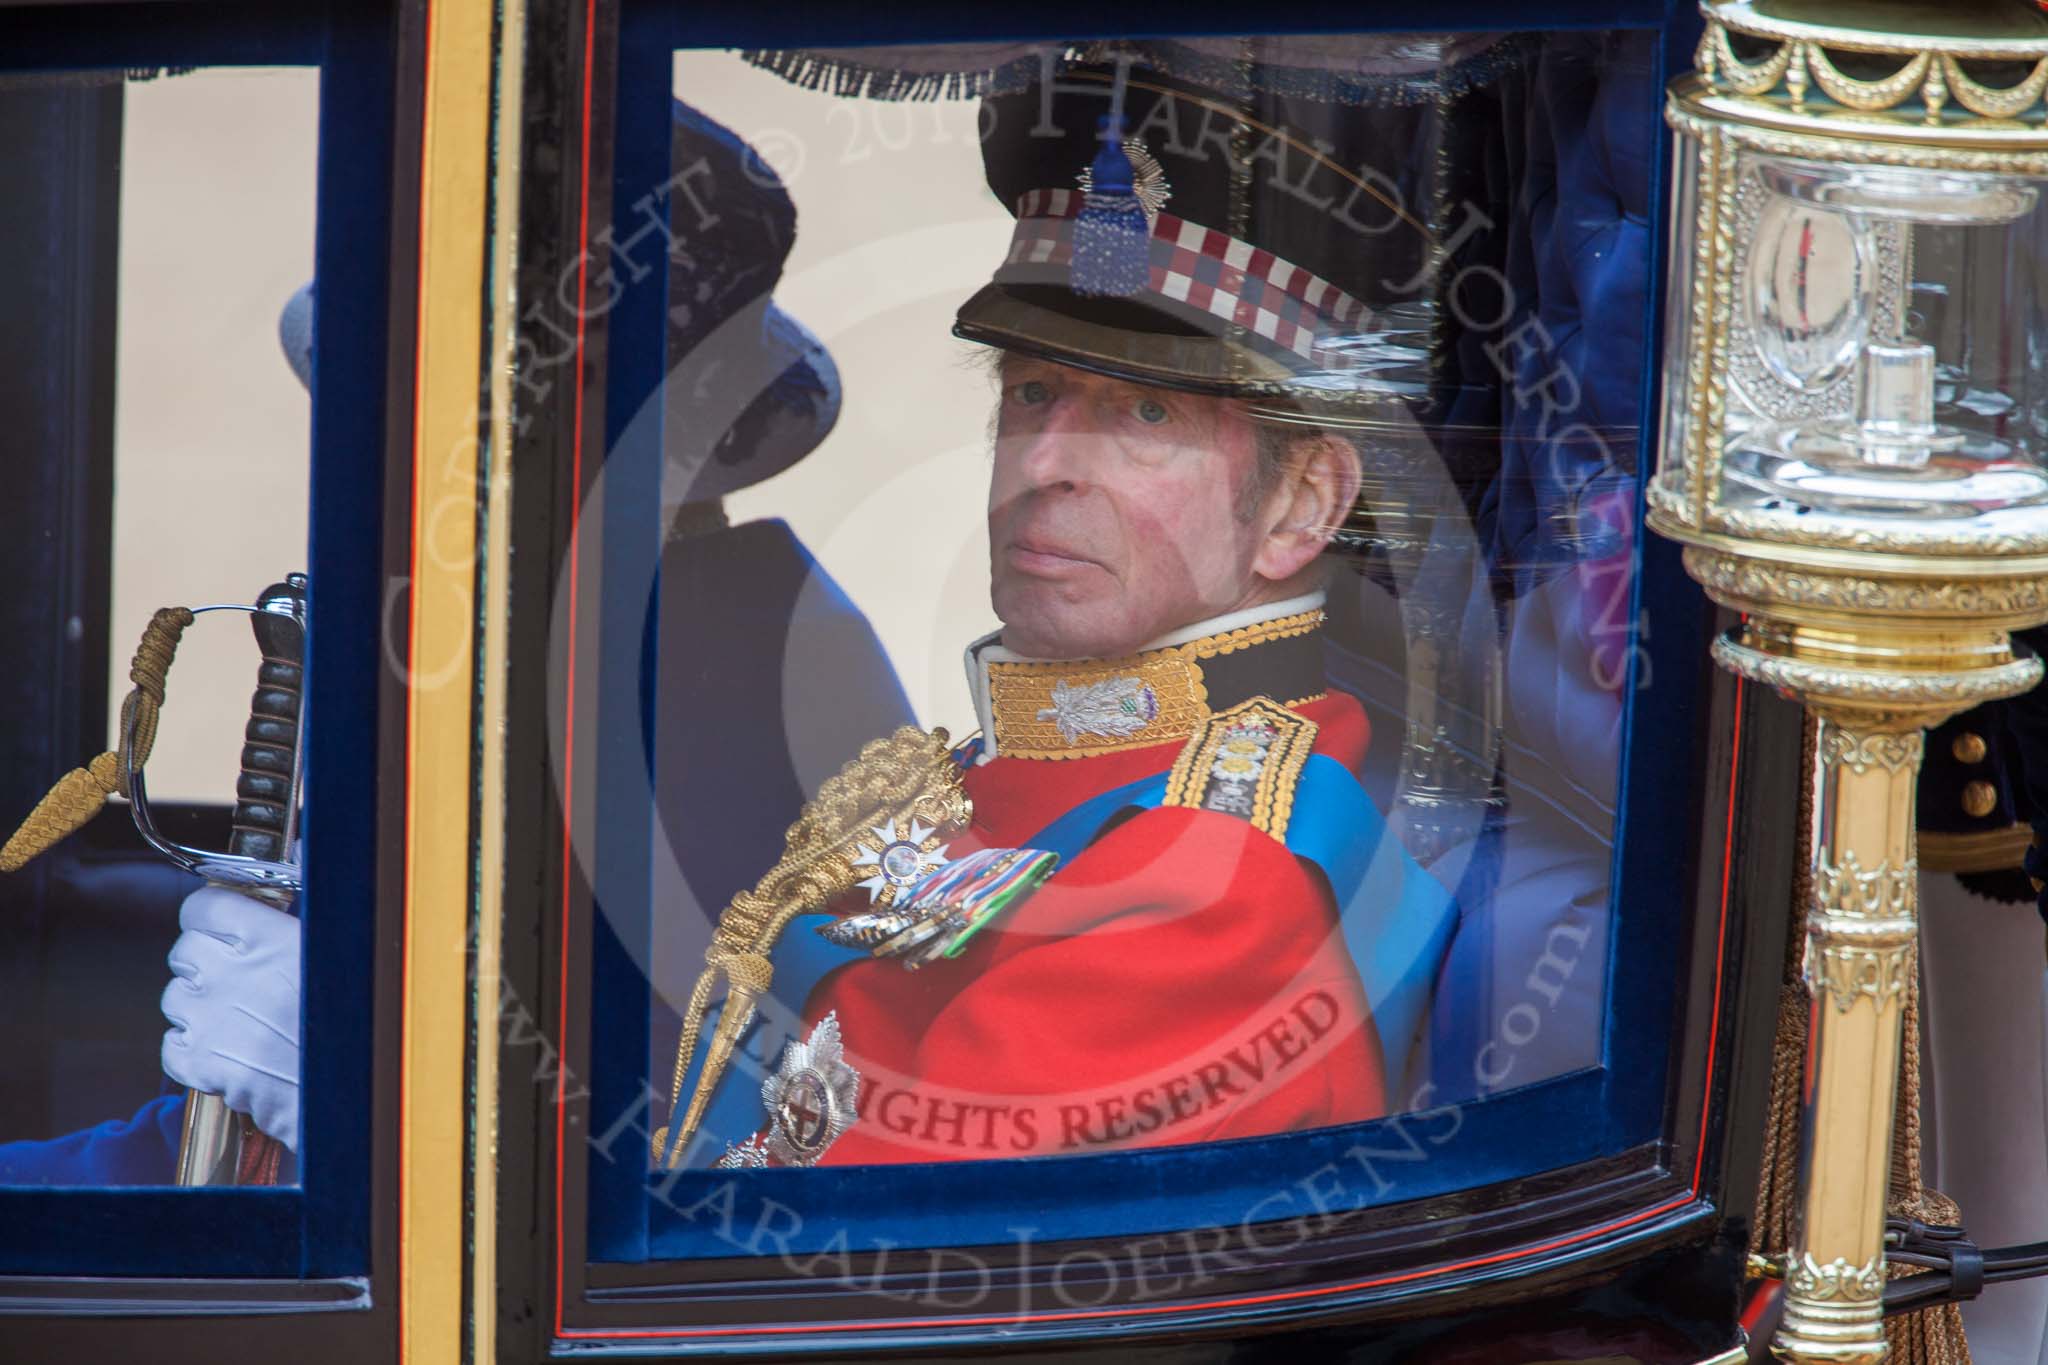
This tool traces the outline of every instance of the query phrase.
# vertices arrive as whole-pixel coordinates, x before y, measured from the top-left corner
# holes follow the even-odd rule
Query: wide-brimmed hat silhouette
[[[741,137],[679,100],[673,106],[672,171],[686,177],[687,192],[672,191],[670,209],[672,244],[667,307],[667,359],[663,444],[668,473],[663,496],[666,503],[707,501],[752,485],[794,465],[824,440],[837,420],[840,403],[839,375],[824,344],[772,300],[798,229],[795,205],[779,179]]]
[[[688,190],[671,191],[663,435],[664,459],[670,472],[665,503],[705,502],[760,482],[794,465],[823,441],[837,421],[840,405],[839,374],[824,344],[771,298],[796,235],[796,207],[779,179],[738,135],[679,100],[673,106],[672,167]],[[315,284],[310,282],[292,296],[279,318],[279,336],[287,361],[303,385],[313,384]]]

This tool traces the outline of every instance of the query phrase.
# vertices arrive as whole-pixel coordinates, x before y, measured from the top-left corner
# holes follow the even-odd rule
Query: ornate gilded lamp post
[[[1819,724],[1804,977],[1812,996],[1795,1230],[1785,1256],[1788,1297],[1774,1351],[1794,1361],[1883,1360],[1884,1225],[1902,1021],[1916,971],[1915,785],[1925,728],[1971,705],[2032,686],[2042,665],[2015,655],[2007,632],[2048,619],[2048,308],[2048,121],[2048,19],[2030,2],[1708,0],[1696,72],[1673,83],[1666,112],[1678,145],[1659,470],[1650,488],[1651,526],[1684,544],[1687,570],[1745,622],[1714,646],[1723,666],[1803,701]]]

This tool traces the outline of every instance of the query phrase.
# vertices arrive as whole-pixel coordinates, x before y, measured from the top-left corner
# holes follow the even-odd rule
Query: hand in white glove
[[[300,1094],[300,925],[297,918],[230,890],[208,886],[189,895],[180,908],[181,935],[168,956],[173,978],[162,995],[162,1011],[171,1024],[162,1044],[162,1067],[173,1079],[193,1089],[221,1095],[230,1109],[251,1115],[260,1129],[296,1153]]]

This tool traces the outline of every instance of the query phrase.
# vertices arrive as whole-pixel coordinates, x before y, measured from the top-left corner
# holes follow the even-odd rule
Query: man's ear
[[[1268,530],[1253,563],[1254,570],[1269,581],[1285,582],[1303,573],[1314,563],[1356,502],[1361,480],[1360,460],[1354,445],[1332,432],[1315,432],[1296,439],[1269,509]]]

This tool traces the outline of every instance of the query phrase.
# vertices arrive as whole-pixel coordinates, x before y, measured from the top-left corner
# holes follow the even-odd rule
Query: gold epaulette
[[[1267,697],[1255,697],[1208,718],[1193,732],[1171,769],[1161,806],[1202,809],[1238,816],[1275,839],[1284,841],[1299,777],[1313,749],[1318,724]]]

